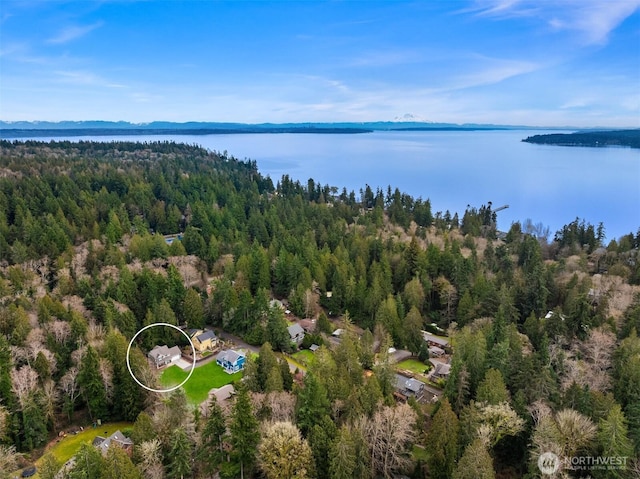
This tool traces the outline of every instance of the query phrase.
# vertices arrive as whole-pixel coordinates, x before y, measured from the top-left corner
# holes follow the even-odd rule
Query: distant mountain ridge
[[[251,129],[262,129],[267,130],[287,128],[351,128],[360,129],[383,130],[413,128],[429,128],[492,129],[503,128],[517,129],[521,128],[536,129],[535,127],[508,125],[437,123],[418,119],[412,115],[406,115],[393,121],[361,122],[315,122],[293,123],[260,123],[254,124],[230,122],[180,122],[158,121],[146,123],[134,123],[123,121],[62,121],[58,122],[40,121],[0,121],[0,129],[25,130],[89,129],[135,129],[153,130],[157,129],[188,130],[204,129],[208,130]]]
[[[356,134],[377,131],[479,131],[502,130],[576,130],[569,127],[535,127],[520,125],[503,125],[470,123],[462,124],[429,122],[411,114],[406,114],[392,121],[364,122],[317,122],[295,123],[266,123],[252,124],[229,122],[183,122],[157,121],[146,123],[134,123],[123,121],[62,121],[58,122],[40,121],[0,121],[0,138],[66,137],[75,136],[113,136],[136,135],[196,135],[270,133]]]

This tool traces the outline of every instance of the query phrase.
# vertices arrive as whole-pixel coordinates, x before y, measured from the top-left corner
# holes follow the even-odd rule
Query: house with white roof
[[[161,345],[153,348],[148,354],[148,356],[155,365],[157,369],[158,368],[175,363],[180,359],[182,355],[179,347],[175,346],[169,349],[166,345]]]

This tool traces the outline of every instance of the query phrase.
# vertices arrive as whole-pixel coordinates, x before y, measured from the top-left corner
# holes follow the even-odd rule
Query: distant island
[[[147,123],[139,123],[103,121],[64,121],[58,122],[36,121],[32,122],[24,121],[0,121],[0,138],[24,138],[47,137],[149,135],[196,135],[278,133],[349,134],[370,133],[374,131],[465,131],[519,129],[536,129],[531,127],[484,124],[459,124],[413,121],[346,122],[324,123],[284,123],[280,124],[270,123],[252,124],[221,122],[187,122],[183,123],[159,121]]]
[[[524,142],[562,146],[601,147],[607,147],[614,146],[623,147],[640,148],[640,129],[633,129],[630,130],[596,131],[582,132],[576,132],[568,134],[552,134],[536,135],[528,137],[522,140]]]
[[[138,136],[161,135],[200,135],[245,134],[268,133],[274,134],[281,133],[318,134],[350,134],[369,133],[374,130],[363,128],[319,127],[277,127],[267,128],[255,127],[247,125],[227,128],[101,128],[59,128],[37,129],[0,129],[0,138],[23,138],[56,136],[58,137],[93,136],[125,136],[134,135]]]

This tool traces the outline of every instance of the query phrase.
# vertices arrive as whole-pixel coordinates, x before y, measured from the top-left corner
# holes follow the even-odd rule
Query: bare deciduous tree
[[[411,464],[411,459],[408,453],[415,435],[413,429],[416,422],[416,414],[408,404],[401,404],[395,407],[384,407],[378,410],[372,418],[362,417],[356,421],[355,426],[361,433],[368,445],[371,461],[372,475],[381,475],[386,478],[390,478]]]
[[[136,446],[138,450],[138,454],[140,458],[140,462],[139,467],[146,479],[162,479],[164,476],[164,469],[161,460],[162,460],[161,451],[161,442],[157,439],[151,439],[153,440],[146,441]]]
[[[59,387],[63,394],[68,398],[69,402],[73,407],[75,404],[75,402],[80,395],[80,390],[78,380],[79,371],[77,367],[73,366],[62,377],[59,382]]]
[[[539,424],[542,419],[545,418],[552,416],[552,410],[545,401],[538,400],[533,403],[527,408],[532,416],[535,425]]]
[[[100,358],[99,363],[99,370],[104,386],[107,398],[111,398],[113,393],[113,368],[110,362],[105,358]]]
[[[538,418],[532,437],[532,460],[536,462],[540,455],[546,452],[551,452],[561,457],[571,457],[584,448],[588,448],[591,442],[595,437],[597,428],[589,418],[572,409],[564,409],[554,415],[547,411],[545,407],[538,407],[534,417]]]
[[[16,451],[15,446],[8,446],[0,445],[0,471],[6,472],[13,471],[17,469],[17,460],[19,455]]]
[[[6,408],[5,407],[0,405],[0,441],[1,441],[5,438],[7,430],[7,425],[9,414]]]
[[[43,400],[41,404],[46,417],[54,426],[54,433],[56,429],[56,407],[58,403],[59,399],[59,392],[54,381],[52,380],[47,380],[44,384],[42,388],[43,394]]]
[[[71,359],[74,365],[78,366],[79,367],[81,363],[83,357],[86,352],[88,346],[84,345],[79,345],[79,346],[76,350],[71,353]]]
[[[271,392],[266,395],[263,404],[268,407],[271,413],[271,420],[276,422],[281,421],[293,421],[295,405],[296,401],[295,396],[288,392]]]
[[[48,327],[48,331],[53,337],[58,344],[63,344],[68,338],[70,336],[71,330],[69,323],[65,321],[56,320],[49,323]]]
[[[612,353],[615,347],[615,336],[610,332],[600,329],[591,330],[590,336],[584,341],[573,345],[564,363],[565,373],[562,379],[562,385],[565,390],[574,383],[582,387],[587,386],[592,390],[605,391],[611,389],[611,378],[609,372],[612,365]]]
[[[21,407],[24,408],[29,394],[38,386],[38,374],[29,365],[25,365],[18,369],[11,370],[12,390],[17,397]]]

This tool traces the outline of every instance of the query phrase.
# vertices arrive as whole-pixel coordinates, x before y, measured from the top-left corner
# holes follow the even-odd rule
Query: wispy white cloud
[[[575,31],[579,33],[587,44],[599,44],[606,43],[610,33],[614,30],[628,17],[640,8],[640,0],[612,0],[608,1],[567,2],[572,4],[574,8],[561,10],[554,16],[548,20],[549,25],[554,29]]]
[[[584,44],[597,44],[606,43],[610,33],[614,30],[627,18],[640,8],[640,0],[578,0],[548,1],[542,2],[538,0],[476,0],[475,5],[458,13],[472,13],[479,17],[488,17],[500,20],[522,17],[529,17],[538,18],[543,24],[556,31],[572,31],[577,33]]]
[[[577,98],[573,98],[567,101],[558,107],[561,109],[583,109],[589,107],[593,102],[593,98],[583,98],[579,97]]]
[[[80,26],[76,25],[67,27],[62,30],[55,36],[48,39],[46,43],[55,44],[63,44],[75,40],[84,36],[103,25],[103,22],[100,21],[89,25]]]
[[[485,57],[479,57],[481,60],[481,65],[471,68],[469,72],[453,78],[445,89],[450,90],[457,90],[487,85],[497,84],[510,78],[534,72],[544,67],[544,65],[538,63],[526,61],[489,58]]]
[[[59,70],[54,72],[60,82],[77,85],[92,86],[114,88],[126,88],[126,85],[112,82],[103,78],[102,77],[91,72],[75,70]]]

